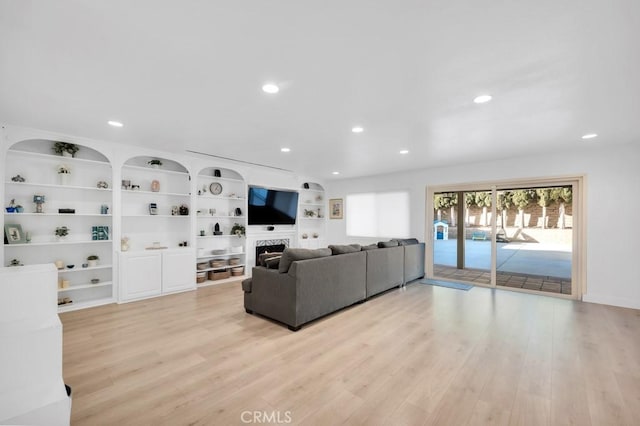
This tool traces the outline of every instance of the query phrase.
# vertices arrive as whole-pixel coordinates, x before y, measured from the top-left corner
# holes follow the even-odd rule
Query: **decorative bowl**
[[[69,269],[73,269],[75,265],[73,264],[69,264],[71,265],[67,265],[68,270]]]
[[[100,279],[96,278],[92,278],[94,279],[91,279],[91,284],[96,284],[100,282]]]

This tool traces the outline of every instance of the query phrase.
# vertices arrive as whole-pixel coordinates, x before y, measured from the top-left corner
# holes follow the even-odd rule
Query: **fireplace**
[[[282,252],[285,248],[289,247],[289,239],[274,239],[272,240],[260,240],[256,241],[255,252],[255,261],[256,267],[258,264],[259,255],[263,253],[272,252]]]

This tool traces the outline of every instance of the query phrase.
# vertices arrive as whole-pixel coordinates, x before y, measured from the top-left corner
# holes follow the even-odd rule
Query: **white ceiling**
[[[338,170],[346,177],[510,157],[539,152],[555,153],[592,144],[640,143],[640,2],[636,0],[476,0],[238,1],[78,0],[52,1],[0,0],[0,122],[176,151],[193,150],[284,168],[321,178],[334,178],[330,172]],[[282,87],[278,95],[263,94],[260,86],[269,80]],[[474,96],[489,92],[495,100],[482,106],[472,103]],[[126,126],[119,130],[106,125],[107,120],[121,120]],[[585,143],[580,136],[594,131],[600,137]],[[358,123],[366,132],[356,135],[349,130]],[[400,149],[410,149],[408,156],[397,154]],[[292,148],[289,154],[280,153],[280,147]]]

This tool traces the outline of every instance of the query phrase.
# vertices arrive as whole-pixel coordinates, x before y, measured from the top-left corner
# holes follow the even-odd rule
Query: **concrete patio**
[[[497,250],[497,285],[518,288],[522,288],[556,293],[571,294],[571,248],[567,245],[518,242],[498,243]],[[481,241],[465,240],[465,270],[456,269],[457,244],[456,240],[436,240],[434,244],[434,273],[436,277],[486,284],[490,283],[490,260],[491,244],[489,240]]]

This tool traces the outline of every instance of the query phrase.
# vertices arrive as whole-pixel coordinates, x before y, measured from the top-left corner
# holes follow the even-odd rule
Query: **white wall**
[[[363,178],[334,181],[326,184],[327,198],[346,198],[346,194],[372,191],[409,190],[411,199],[410,227],[412,235],[423,241],[425,234],[425,186],[517,179],[585,175],[586,215],[586,292],[582,300],[640,309],[640,273],[635,266],[640,249],[640,223],[637,218],[640,211],[640,145],[618,145],[608,149],[593,146],[584,149],[580,152],[566,153],[551,152],[545,155],[414,171]],[[328,220],[328,242],[335,243],[367,242],[367,239],[346,237],[345,220]],[[621,203],[625,204],[625,208],[613,208]],[[345,204],[345,212],[350,207]]]

